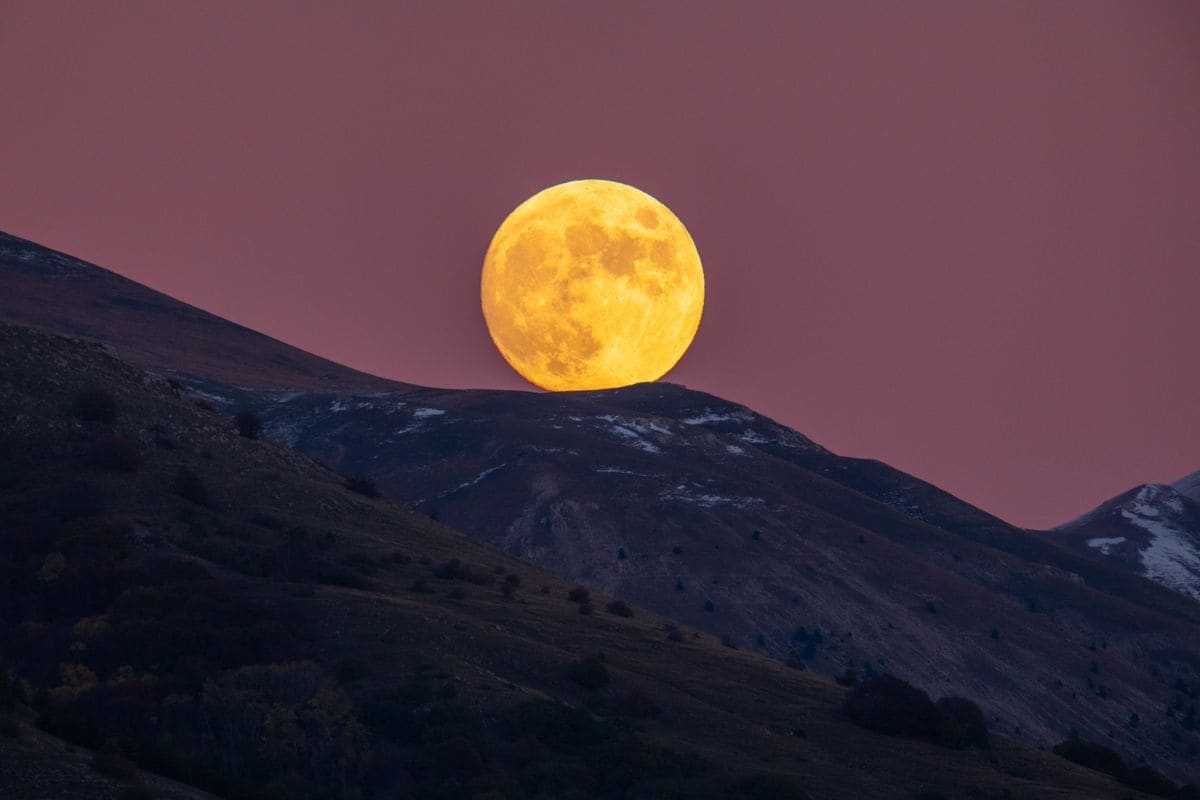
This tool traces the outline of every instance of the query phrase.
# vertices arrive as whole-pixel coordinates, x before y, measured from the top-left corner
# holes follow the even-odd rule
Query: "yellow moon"
[[[482,307],[488,330],[500,353],[515,370],[534,385],[553,391],[606,389],[659,379],[677,363],[693,340],[701,318],[704,298],[704,275],[696,246],[683,224],[665,205],[642,191],[621,183],[595,179],[566,182],[543,190],[517,206],[496,231],[484,259],[481,286]]]

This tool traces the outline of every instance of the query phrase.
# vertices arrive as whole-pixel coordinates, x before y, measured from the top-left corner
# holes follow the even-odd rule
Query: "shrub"
[[[382,494],[372,479],[362,476],[356,476],[347,479],[344,485],[346,489],[366,497],[373,499],[379,498]]]
[[[589,591],[585,588],[581,587],[575,587],[568,592],[568,598],[571,602],[580,603],[584,603],[588,602],[590,595]]]
[[[241,410],[236,413],[233,418],[234,423],[240,436],[251,439],[258,439],[263,430],[263,421],[258,415],[251,411],[247,410]]]
[[[605,658],[602,652],[574,661],[568,669],[567,676],[574,682],[580,686],[591,691],[599,690],[610,684],[610,676],[605,665]]]
[[[110,423],[115,420],[117,410],[115,401],[110,393],[98,388],[91,388],[79,392],[74,398],[72,407],[75,415],[84,421],[93,422]]]
[[[939,716],[935,742],[944,747],[962,749],[974,746],[984,748],[988,747],[988,734],[984,716],[978,705],[969,699],[958,697],[944,697],[936,703]]]
[[[707,612],[711,613],[715,612],[715,606],[711,600],[707,600],[704,604],[703,609]]]
[[[938,709],[927,693],[890,674],[882,674],[862,683],[847,695],[843,705],[843,711],[852,722],[867,729],[886,734],[933,737],[936,733],[939,719]]]
[[[207,507],[211,503],[204,483],[200,477],[188,467],[180,467],[171,486],[172,492],[197,505]]]
[[[675,623],[666,623],[664,627],[668,640],[675,642],[683,641],[683,635],[681,629]]]
[[[490,586],[494,584],[495,580],[493,576],[472,568],[464,564],[458,559],[451,559],[433,570],[434,577],[444,580],[458,580],[472,583],[482,586]]]
[[[99,439],[90,446],[85,455],[85,462],[91,466],[110,471],[127,472],[135,472],[141,464],[141,454],[136,444],[132,441],[123,437],[115,436],[108,436]]]
[[[593,606],[589,603],[583,603],[579,605],[579,613],[582,615],[592,615],[593,611]]]
[[[723,635],[721,638],[722,645],[728,648],[733,649],[739,649],[735,641],[731,636],[727,635]]]
[[[626,552],[623,547],[618,549],[617,556],[618,560],[626,560],[627,556]]]
[[[629,618],[634,617],[634,612],[632,608],[620,600],[607,603],[606,610],[611,614],[622,617]]]

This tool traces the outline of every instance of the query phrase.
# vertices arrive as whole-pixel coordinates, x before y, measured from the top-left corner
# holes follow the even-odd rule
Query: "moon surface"
[[[490,335],[506,361],[528,381],[549,391],[606,389],[659,379],[677,363],[695,337],[703,310],[705,277],[694,241],[680,220],[661,202],[634,187],[613,181],[589,179],[567,182],[540,191],[514,209],[495,233],[484,259],[481,286],[483,312]]]

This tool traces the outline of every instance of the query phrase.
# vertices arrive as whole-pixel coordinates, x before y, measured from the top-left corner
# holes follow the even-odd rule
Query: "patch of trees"
[[[926,692],[895,676],[885,673],[870,678],[857,685],[845,698],[842,711],[851,721],[863,728],[887,735],[916,737],[930,740],[944,747],[958,749],[988,746],[988,733],[982,711],[973,701],[958,697],[944,697],[935,704]]]

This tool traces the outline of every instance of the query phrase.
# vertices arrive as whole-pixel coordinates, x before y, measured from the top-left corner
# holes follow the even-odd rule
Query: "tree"
[[[938,710],[927,693],[890,674],[881,674],[861,684],[848,694],[843,704],[843,712],[857,725],[881,733],[894,735],[935,736],[939,720]]]
[[[936,703],[939,717],[936,735],[936,740],[939,745],[950,748],[963,749],[970,747],[986,748],[989,742],[986,724],[982,711],[976,703],[968,699],[959,697],[944,697]]]

